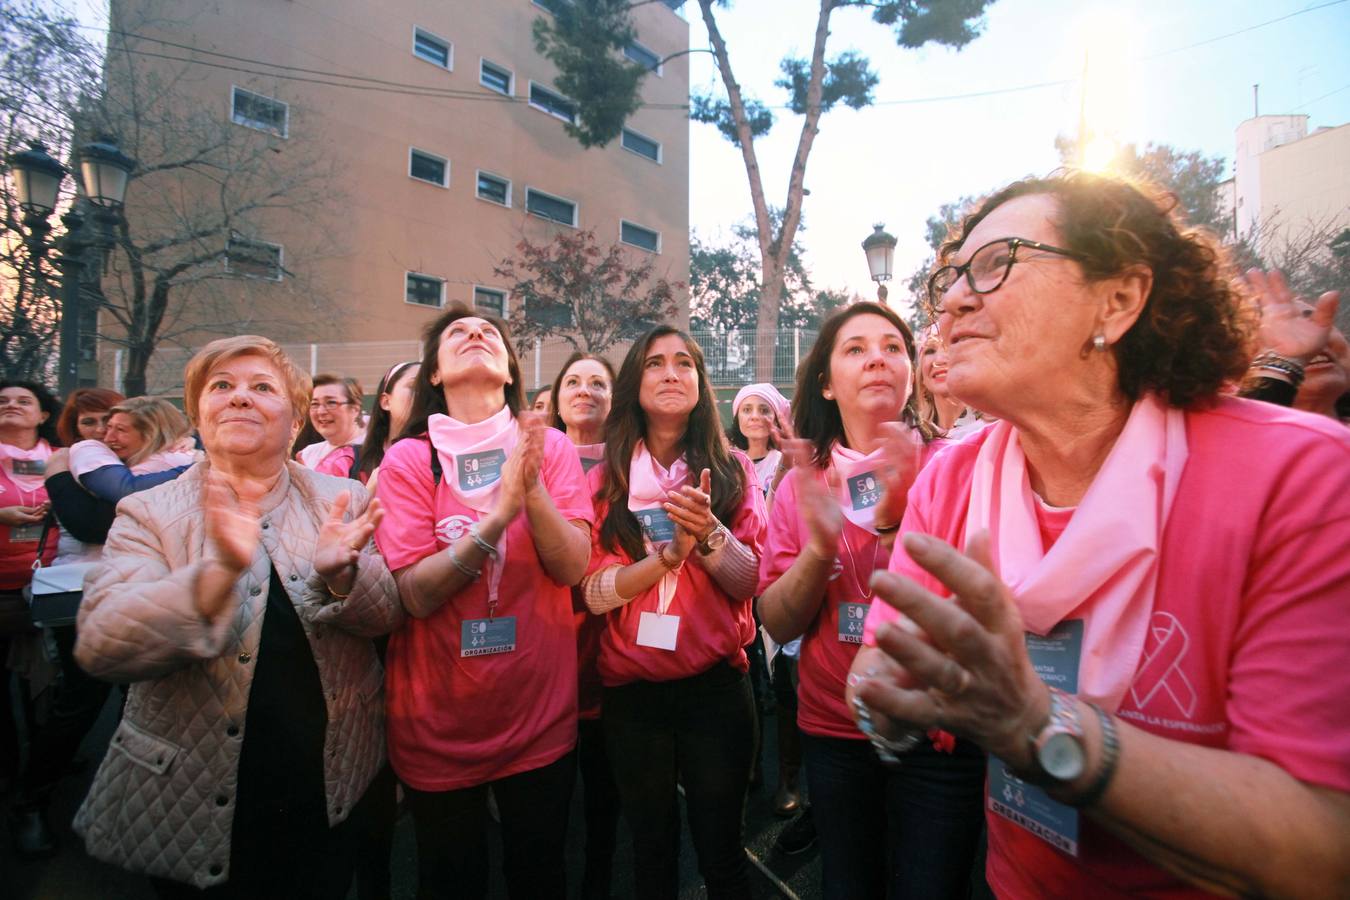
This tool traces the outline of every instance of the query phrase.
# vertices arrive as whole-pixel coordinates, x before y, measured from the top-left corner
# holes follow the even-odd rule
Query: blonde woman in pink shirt
[[[1253,321],[1213,239],[1183,226],[1170,199],[1112,177],[1070,173],[1015,183],[987,199],[943,248],[928,289],[950,357],[949,382],[957,396],[1001,421],[938,455],[913,486],[889,574],[876,575],[865,640],[850,674],[854,715],[885,756],[902,759],[927,728],[940,727],[987,750],[988,881],[998,897],[1202,896],[1214,893],[1266,896],[1343,896],[1350,879],[1350,761],[1350,434],[1333,420],[1219,393],[1247,369]],[[1312,318],[1329,324],[1337,302],[1334,294],[1319,300]]]

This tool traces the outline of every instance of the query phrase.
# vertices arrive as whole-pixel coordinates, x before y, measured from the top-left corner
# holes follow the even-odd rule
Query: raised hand
[[[203,517],[209,550],[208,562],[219,571],[220,577],[213,576],[207,581],[200,582],[194,600],[198,613],[206,619],[215,619],[233,599],[233,582],[251,565],[260,540],[261,516],[258,504],[260,494],[241,497],[219,476],[208,475],[203,492]]]
[[[1334,320],[1340,292],[1334,291],[1323,293],[1312,306],[1293,295],[1280,271],[1267,272],[1254,268],[1246,272],[1245,281],[1255,297],[1261,312],[1259,340],[1262,349],[1305,363],[1325,348]]]
[[[878,474],[882,488],[881,495],[876,508],[875,523],[883,529],[898,524],[902,518],[906,507],[908,492],[919,472],[923,443],[917,431],[900,422],[887,422],[880,427],[886,464]]]
[[[521,435],[521,439],[517,449],[521,455],[520,464],[520,476],[526,494],[537,485],[544,452],[547,426],[543,415],[535,412],[522,412],[518,418]]]
[[[838,499],[840,485],[833,469],[827,470],[824,485],[817,476],[819,469],[814,463],[814,445],[806,439],[788,438],[783,440],[781,446],[785,457],[797,471],[795,486],[799,514],[805,523],[809,534],[807,548],[820,559],[831,560],[836,558],[843,525],[843,518]]]
[[[384,515],[380,500],[372,498],[364,513],[347,522],[343,520],[351,499],[350,491],[344,491],[336,498],[316,541],[313,560],[314,568],[332,592],[345,595],[350,589],[355,576],[355,567],[362,551]]]
[[[699,486],[685,485],[667,494],[667,500],[663,505],[675,525],[682,528],[694,537],[696,543],[703,543],[720,524],[711,511],[710,482],[710,470],[704,468],[700,475]]]

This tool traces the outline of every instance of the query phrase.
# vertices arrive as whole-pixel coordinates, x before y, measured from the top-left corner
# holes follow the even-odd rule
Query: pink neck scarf
[[[458,460],[477,454],[501,451],[509,458],[519,440],[519,427],[509,407],[504,405],[499,412],[477,423],[467,424],[443,414],[432,414],[428,419],[428,436],[441,462],[444,484],[448,485],[458,502],[481,513],[491,512],[500,489],[500,477],[494,477],[480,485],[462,484]],[[495,609],[507,551],[507,531],[505,528],[497,545],[498,556],[483,563],[489,570],[489,604]]]
[[[670,491],[676,490],[689,482],[689,468],[683,455],[677,458],[667,470],[652,456],[643,441],[638,441],[630,464],[628,504],[630,511],[637,512],[643,510],[662,507]],[[673,600],[678,584],[680,569],[663,574],[659,586],[657,611],[662,615],[666,614]],[[658,547],[644,535],[644,546],[649,554],[658,552]]]
[[[1159,554],[1167,519],[1188,455],[1184,413],[1149,393],[1136,402],[1127,423],[1065,529],[1048,553],[1043,548],[1036,513],[1037,500],[1029,485],[1026,461],[1015,429],[1004,420],[993,425],[977,456],[965,529],[967,543],[978,530],[989,529],[996,569],[1014,594],[1028,630],[1044,636],[1066,617],[1086,619],[1077,693],[1115,711],[1128,688],[1143,651],[1155,600]]]
[[[39,438],[34,447],[25,450],[0,441],[0,461],[3,465],[3,471],[12,483],[23,492],[34,492],[43,487],[45,475],[41,472],[31,471],[32,467],[23,464],[44,463],[52,454],[53,450],[46,440]],[[31,470],[16,472],[16,462],[20,464],[17,468]]]
[[[839,481],[838,500],[845,517],[859,527],[877,535],[875,524],[875,510],[881,494],[881,470],[885,465],[884,447],[879,447],[867,455],[843,446],[841,442],[836,441],[831,450],[831,462]]]

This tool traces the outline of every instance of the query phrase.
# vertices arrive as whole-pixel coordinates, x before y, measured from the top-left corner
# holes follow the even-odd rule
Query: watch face
[[[1081,741],[1067,731],[1050,735],[1037,750],[1038,761],[1045,772],[1058,781],[1063,782],[1070,782],[1082,775],[1085,765],[1085,754]]]

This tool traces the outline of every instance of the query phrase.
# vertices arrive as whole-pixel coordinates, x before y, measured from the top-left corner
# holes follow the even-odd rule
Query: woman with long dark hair
[[[819,338],[799,368],[794,410],[797,439],[786,441],[785,451],[795,465],[780,484],[772,512],[761,575],[760,617],[767,632],[780,643],[802,638],[798,672],[798,711],[812,810],[820,840],[826,898],[949,897],[965,894],[982,822],[983,757],[975,746],[934,740],[895,769],[882,764],[845,705],[846,676],[861,643],[872,572],[885,568],[904,496],[921,463],[937,448],[927,424],[916,413],[913,385],[916,354],[911,330],[891,309],[874,303],[858,303],[834,313],[822,326]],[[887,453],[895,443],[911,453]],[[892,468],[896,455],[907,464]]]
[[[358,473],[370,489],[374,491],[379,467],[387,450],[400,436],[410,417],[416,386],[415,378],[420,364],[415,360],[397,363],[388,370],[379,382],[364,441],[359,450]]]
[[[523,412],[520,369],[504,322],[455,304],[427,325],[408,436],[391,447],[382,461],[377,493],[389,512],[375,535],[412,619],[391,637],[388,652],[388,722],[390,761],[404,785],[418,843],[419,897],[484,897],[488,888],[488,792],[491,788],[500,812],[506,885],[512,898],[565,897],[564,838],[576,764],[577,717],[576,644],[571,587],[580,580],[589,559],[592,509],[574,445],[536,416]]]
[[[726,445],[699,345],[678,329],[660,325],[633,344],[620,370],[606,427],[605,462],[590,472],[600,526],[583,592],[591,612],[608,616],[600,654],[607,745],[626,818],[634,836],[636,894],[648,899],[676,896],[679,823],[676,783],[683,784],[691,831],[710,898],[749,896],[749,884],[742,842],[742,818],[754,744],[755,720],[744,648],[755,636],[751,605],[765,520],[762,494],[749,459]]]

